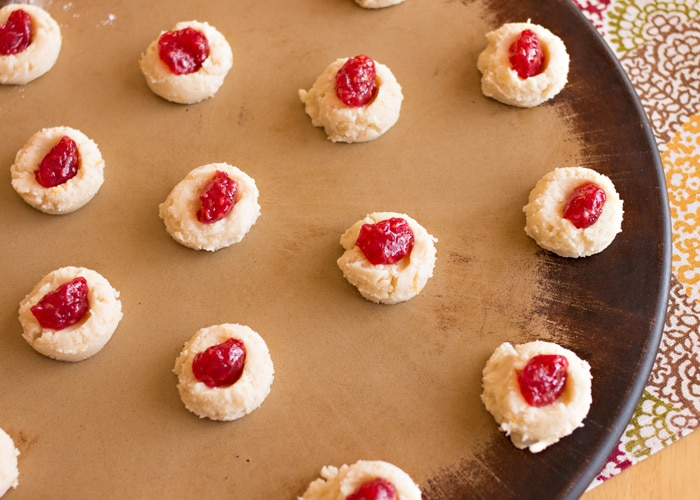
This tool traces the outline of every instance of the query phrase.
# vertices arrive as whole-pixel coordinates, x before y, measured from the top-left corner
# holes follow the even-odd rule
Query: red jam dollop
[[[236,201],[236,197],[238,188],[238,183],[229,177],[225,172],[217,170],[212,178],[203,189],[200,195],[200,208],[197,213],[197,219],[203,223],[213,223],[225,217],[232,209]]]
[[[577,229],[584,229],[594,224],[601,215],[606,199],[605,191],[597,185],[591,182],[587,182],[577,187],[571,194],[566,204],[563,217],[571,222]]]
[[[534,407],[546,406],[557,400],[563,392],[566,384],[568,371],[568,359],[562,355],[548,354],[541,354],[530,359],[523,369],[517,372],[517,377],[521,393],[528,404]]]
[[[181,30],[169,31],[162,34],[158,40],[159,56],[162,61],[167,65],[174,74],[181,75],[193,73],[199,70],[209,55],[210,51],[208,40],[204,34],[190,27]]]
[[[30,44],[32,40],[32,20],[30,15],[22,9],[18,9],[11,12],[7,20],[4,24],[0,24],[0,55],[11,55],[20,53],[26,49]]]
[[[396,500],[398,497],[394,485],[390,482],[382,478],[377,478],[373,480],[363,483],[357,490],[347,497],[347,500]]]
[[[65,183],[77,174],[80,162],[80,158],[77,145],[74,140],[67,136],[63,136],[52,148],[42,160],[34,173],[37,181],[40,185],[47,188],[56,186]]]
[[[377,93],[376,70],[374,61],[366,55],[362,54],[348,59],[336,74],[336,94],[341,101],[346,105],[352,107],[360,107],[365,105],[372,101]]]
[[[393,264],[410,254],[414,244],[414,235],[406,219],[395,217],[372,224],[362,224],[356,243],[370,263],[374,265],[387,264]]]
[[[229,387],[239,380],[243,372],[246,356],[245,346],[242,340],[231,338],[220,344],[212,346],[203,351],[196,354],[193,360],[192,367],[195,378],[206,385],[211,388],[222,387]]]
[[[41,300],[29,309],[42,327],[57,330],[61,330],[78,322],[82,319],[89,309],[88,293],[89,289],[86,279],[79,276],[69,282],[63,284],[51,292],[47,293]]]
[[[541,44],[537,35],[531,29],[525,29],[521,33],[518,39],[509,47],[509,59],[511,66],[518,74],[521,79],[525,79],[529,77],[537,75],[543,72],[545,56]]]

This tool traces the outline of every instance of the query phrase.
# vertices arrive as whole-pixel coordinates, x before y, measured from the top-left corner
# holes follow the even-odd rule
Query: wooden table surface
[[[583,495],[582,500],[659,499],[689,500],[700,498],[698,471],[698,464],[700,464],[700,432],[694,432],[635,465]]]

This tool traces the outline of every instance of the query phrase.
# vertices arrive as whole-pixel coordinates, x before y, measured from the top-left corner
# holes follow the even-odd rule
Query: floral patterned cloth
[[[700,417],[700,0],[574,0],[577,5],[597,28],[619,59],[635,88],[650,119],[661,154],[668,189],[672,228],[672,275],[668,312],[659,350],[651,375],[635,413],[606,465],[590,487],[592,488],[698,428]]]

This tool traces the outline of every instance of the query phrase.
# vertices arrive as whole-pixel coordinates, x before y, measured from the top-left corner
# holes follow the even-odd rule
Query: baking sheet
[[[214,496],[254,499],[295,498],[324,466],[379,458],[399,465],[421,485],[425,498],[577,497],[599,469],[628,420],[648,374],[663,323],[668,275],[668,218],[658,154],[633,91],[597,35],[569,2],[408,1],[391,8],[366,12],[350,0],[166,2],[134,2],[39,1],[61,25],[64,42],[58,63],[47,75],[24,87],[0,87],[1,180],[0,423],[20,448],[20,487],[6,498],[108,498]],[[514,449],[479,402],[481,368],[501,341],[522,342],[537,338],[557,341],[591,362],[594,377],[593,406],[583,429],[538,455]],[[239,421],[224,423],[197,419],[180,403],[171,369],[182,344],[200,327],[225,322],[246,323],[266,338],[277,371],[271,394],[259,409]],[[16,312],[20,299],[48,272],[68,264],[97,269],[120,291],[125,316],[110,343],[95,357],[77,364],[58,363],[34,352],[23,340]],[[543,252],[524,233],[522,208],[535,181],[554,167],[581,164],[611,176],[626,203],[623,231],[604,253],[584,260],[565,260]],[[408,212],[439,239],[436,273],[419,296],[406,303],[387,307],[363,300],[337,269],[340,233],[369,211]],[[191,168],[215,161],[231,162],[255,178],[261,193],[262,216],[243,242],[212,254],[182,248],[167,235],[158,216],[158,204]],[[310,121],[297,97],[333,59],[364,53],[391,67],[405,93],[400,121],[385,136],[366,144],[332,144]],[[562,36],[572,57],[570,83],[554,101],[527,111],[506,106],[481,96],[476,58],[485,45],[484,34],[500,24],[529,18]],[[27,206],[11,188],[9,170],[17,150],[40,128],[61,125],[77,127],[98,143],[107,164],[105,184],[94,200],[74,214],[50,217]],[[232,44],[235,65],[215,98],[189,107],[169,103],[150,93],[137,66],[139,55],[160,31],[191,18],[211,22]]]

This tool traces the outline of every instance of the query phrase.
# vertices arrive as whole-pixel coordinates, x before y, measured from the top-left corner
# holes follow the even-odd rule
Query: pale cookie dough
[[[92,270],[81,267],[66,266],[53,271],[44,277],[20,303],[19,312],[19,320],[22,326],[24,339],[38,352],[46,356],[57,360],[75,362],[89,358],[99,352],[111,338],[123,316],[119,294],[103,276]],[[60,330],[55,330],[42,327],[31,311],[31,307],[38,303],[47,294],[79,276],[86,279],[88,286],[89,310],[79,322]]]
[[[364,8],[370,9],[374,9],[387,7],[399,4],[405,0],[355,0],[357,4]]]
[[[329,65],[308,91],[302,89],[298,92],[301,100],[305,105],[305,111],[311,117],[313,126],[323,127],[330,141],[351,143],[371,141],[379,137],[389,130],[398,120],[403,99],[402,89],[390,69],[375,60],[377,92],[373,100],[362,107],[351,107],[344,104],[336,93],[336,74],[349,58],[340,58]]]
[[[19,477],[18,462],[19,450],[17,450],[11,437],[2,429],[0,429],[0,498],[11,488],[17,488],[19,483],[18,478]]]
[[[37,6],[26,4],[10,4],[0,9],[0,24],[5,24],[12,11],[20,9],[25,11],[32,19],[32,40],[25,50],[16,54],[0,55],[0,84],[24,85],[38,78],[48,72],[54,65],[58,58],[61,49],[62,39],[60,28],[58,24],[47,11]]]
[[[64,214],[72,212],[84,206],[96,195],[103,183],[105,163],[97,144],[80,131],[69,127],[59,126],[60,127],[45,128],[34,134],[19,151],[11,168],[12,187],[32,207],[49,214]],[[76,175],[62,184],[47,188],[37,182],[35,172],[44,158],[63,136],[68,136],[77,144],[79,157],[79,167]]]
[[[254,179],[236,167],[225,163],[212,163],[194,169],[181,181],[175,186],[166,199],[159,207],[159,213],[164,222],[167,231],[175,241],[187,247],[199,250],[215,251],[241,241],[257,220],[261,213],[261,208],[258,202],[259,192]],[[232,209],[224,218],[212,223],[203,223],[198,220],[196,214],[200,207],[200,196],[201,192],[217,171],[222,171],[238,183],[236,201]]]
[[[411,299],[420,293],[433,273],[436,260],[436,239],[431,235],[415,220],[404,214],[392,212],[374,212],[352,225],[339,239],[346,252],[336,261],[345,278],[358,289],[361,295],[370,301],[387,304],[393,304]],[[361,251],[355,244],[363,224],[371,224],[394,217],[406,219],[414,235],[414,245],[410,254],[393,264],[372,265]]]
[[[623,203],[611,180],[606,176],[588,168],[576,166],[557,168],[541,178],[529,194],[528,202],[523,208],[526,218],[525,232],[543,248],[564,257],[586,257],[600,252],[609,246],[621,229],[623,217]],[[568,220],[563,217],[564,209],[573,190],[587,182],[593,182],[605,191],[606,198],[601,215],[595,223],[586,228],[577,228]]]
[[[520,449],[528,448],[533,453],[540,452],[582,426],[592,403],[590,365],[585,361],[580,359],[575,353],[552,342],[535,341],[514,346],[507,342],[500,345],[494,352],[483,369],[483,390],[481,398],[486,408],[515,446]],[[557,401],[545,406],[535,407],[528,405],[521,393],[516,372],[523,369],[530,359],[539,354],[555,354],[565,356],[569,364],[565,389]]]
[[[222,421],[229,421],[241,418],[259,407],[269,394],[274,377],[274,366],[266,343],[259,334],[247,326],[238,324],[221,324],[200,329],[184,346],[176,361],[173,372],[179,377],[177,387],[182,401],[188,410],[203,418]],[[233,385],[226,387],[210,387],[196,379],[193,372],[192,365],[195,356],[210,347],[222,343],[231,338],[243,341],[246,352],[246,358],[242,375]]]
[[[408,474],[398,467],[385,461],[376,460],[372,461],[366,460],[361,460],[351,465],[344,464],[339,468],[332,466],[324,466],[321,470],[319,478],[310,483],[306,491],[298,500],[344,500],[353,493],[363,484],[378,478],[389,481],[395,488],[398,500],[420,500],[422,496],[420,489]]]
[[[528,23],[508,23],[486,35],[488,45],[478,58],[477,66],[482,74],[481,85],[483,94],[506,104],[519,107],[531,107],[536,106],[556,96],[567,84],[570,58],[564,43],[560,38],[547,29],[539,25],[527,22]],[[543,73],[522,80],[511,66],[509,59],[509,48],[519,37],[521,32],[526,29],[530,29],[539,37],[545,57]]]
[[[160,59],[158,45],[158,41],[163,32],[150,44],[142,55],[139,64],[144,75],[148,86],[155,94],[169,101],[182,104],[194,104],[214,96],[223,84],[225,78],[233,64],[233,56],[231,48],[225,37],[217,29],[205,22],[191,21],[177,23],[170,31],[176,31],[189,27],[203,33],[209,42],[210,53],[198,71],[192,73],[179,75],[173,73],[167,65]]]

